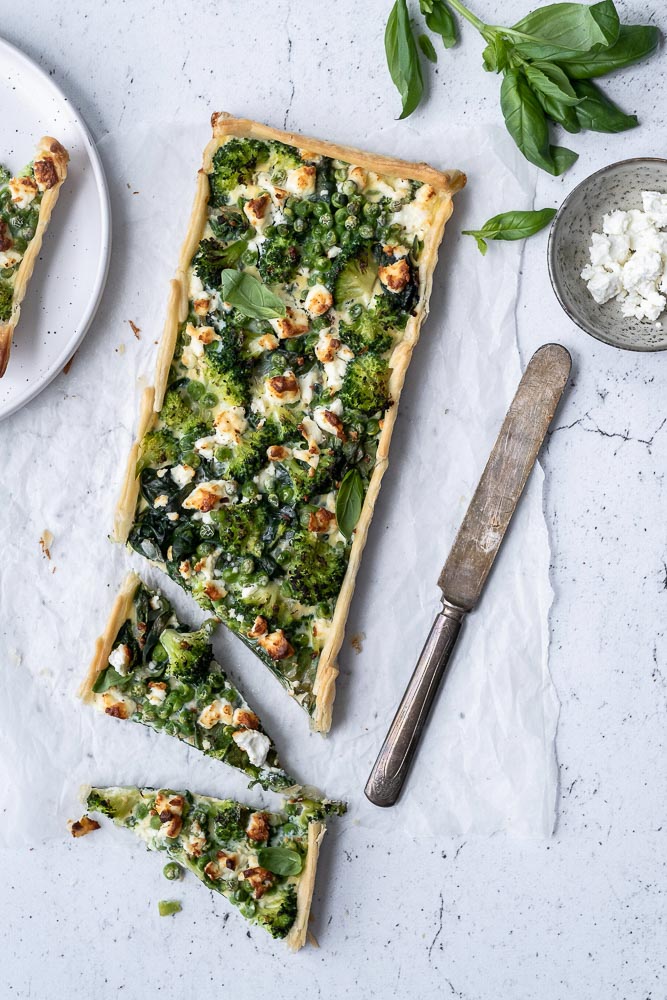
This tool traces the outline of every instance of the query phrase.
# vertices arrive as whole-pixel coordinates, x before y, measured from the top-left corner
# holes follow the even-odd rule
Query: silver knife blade
[[[565,387],[571,370],[571,358],[567,349],[557,344],[546,344],[536,351],[525,370],[478,485],[438,580],[445,600],[468,612],[476,605]]]

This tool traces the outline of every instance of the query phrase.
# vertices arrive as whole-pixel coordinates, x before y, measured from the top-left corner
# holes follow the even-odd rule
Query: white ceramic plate
[[[37,142],[42,135],[55,136],[68,150],[70,157],[68,175],[55,208],[22,309],[6,374],[0,381],[0,419],[10,415],[34,397],[60,372],[81,342],[97,309],[107,275],[110,252],[110,211],[109,196],[101,162],[86,127],[66,97],[41,68],[14,46],[0,37],[0,163],[16,172],[32,159]]]

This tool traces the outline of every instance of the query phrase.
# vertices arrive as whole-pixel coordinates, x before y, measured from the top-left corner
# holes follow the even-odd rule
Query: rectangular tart
[[[464,175],[311,139],[224,114],[214,114],[212,138],[205,151],[190,223],[174,280],[153,388],[147,389],[116,515],[114,535],[163,569],[255,651],[310,716],[313,728],[324,733],[330,729],[338,656],[360,560],[384,471],[405,374],[427,310],[438,249],[452,206],[452,195],[466,183]]]

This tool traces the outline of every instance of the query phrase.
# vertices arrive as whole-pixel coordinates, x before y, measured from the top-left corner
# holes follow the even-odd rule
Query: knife
[[[377,806],[391,806],[397,801],[409,770],[432,704],[453,652],[464,618],[476,605],[565,387],[571,370],[571,357],[563,345],[547,344],[536,351],[524,372],[497,439],[438,581],[442,594],[442,610],[438,613],[412,676],[365,787],[366,797]]]

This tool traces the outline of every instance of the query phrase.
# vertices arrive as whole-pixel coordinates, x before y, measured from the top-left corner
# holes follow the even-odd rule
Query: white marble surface
[[[349,829],[343,839],[332,830],[320,873],[314,929],[322,945],[284,963],[282,952],[253,931],[247,939],[229,933],[233,919],[195,884],[179,887],[185,910],[174,920],[158,920],[154,906],[167,884],[141,851],[113,845],[95,880],[90,867],[103,861],[96,837],[34,850],[3,852],[0,898],[0,997],[56,1000],[73,995],[138,998],[150,993],[176,1000],[194,994],[285,998],[307,990],[324,997],[461,997],[470,1000],[560,1000],[564,997],[659,999],[667,995],[664,949],[666,910],[663,824],[667,786],[664,752],[667,705],[667,650],[663,628],[667,586],[664,471],[667,458],[667,426],[664,415],[667,357],[623,354],[589,340],[567,321],[550,293],[542,234],[525,245],[517,320],[523,355],[548,338],[568,345],[575,361],[574,380],[543,458],[547,477],[546,512],[553,539],[552,673],[562,702],[558,747],[561,777],[560,816],[555,837],[547,843],[504,838],[444,839],[414,861],[392,840]],[[389,2],[340,0],[334,5],[258,0],[251,5],[209,0],[190,6],[161,3],[74,3],[57,9],[40,1],[16,15],[16,5],[0,0],[1,32],[49,69],[77,104],[97,138],[131,121],[204,116],[220,107],[357,144],[396,115],[397,102],[384,68],[381,33]],[[643,119],[641,129],[619,137],[573,136],[580,160],[564,179],[539,178],[538,203],[556,205],[579,178],[607,162],[632,155],[665,155],[663,55],[613,81],[610,92]],[[447,125],[498,121],[497,81],[480,70],[478,37],[466,29],[463,46],[441,59],[428,104],[410,120],[415,127],[441,125],[445,155]],[[620,2],[627,17],[659,17],[660,7]],[[524,0],[505,0],[502,17],[510,21],[526,11]],[[45,392],[64,400],[67,385],[59,378]],[[0,449],[17,426],[12,419],[0,427]],[[479,221],[509,206],[480,204]],[[261,984],[240,978],[253,962]],[[255,50],[262,55],[251,78],[247,70]],[[464,285],[465,260],[455,262]],[[2,643],[12,624],[1,621]],[[103,335],[98,323],[88,338]],[[476,11],[494,7],[479,0]]]

